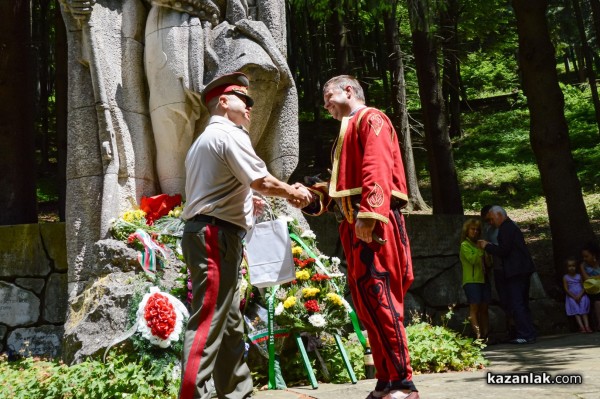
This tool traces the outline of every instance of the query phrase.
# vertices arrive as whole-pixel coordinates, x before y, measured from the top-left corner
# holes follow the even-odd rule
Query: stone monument
[[[86,356],[100,353],[127,326],[127,303],[133,292],[131,281],[139,273],[135,252],[121,243],[110,239],[111,222],[122,212],[139,204],[141,197],[164,193],[184,193],[184,157],[189,147],[206,122],[208,113],[200,104],[199,97],[206,83],[219,74],[241,71],[250,77],[249,92],[255,100],[250,135],[257,152],[265,161],[271,173],[280,179],[287,180],[297,165],[298,147],[297,93],[286,60],[284,0],[60,0],[68,38],[69,91],[66,226],[69,304],[62,355],[67,362],[79,361]]]

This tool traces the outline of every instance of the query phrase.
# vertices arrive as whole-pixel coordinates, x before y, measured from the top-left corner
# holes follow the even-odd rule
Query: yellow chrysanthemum
[[[310,272],[306,270],[296,271],[296,279],[299,280],[306,280],[310,279]]]
[[[285,300],[283,304],[284,308],[288,309],[296,304],[296,298],[291,296]]]
[[[327,296],[327,300],[331,301],[334,304],[338,306],[343,306],[343,302],[341,297],[338,294],[334,293],[328,293]]]
[[[308,298],[316,296],[320,291],[320,289],[319,288],[309,287],[307,288],[303,288],[302,290],[303,296],[304,298]]]
[[[303,253],[303,249],[299,246],[294,246],[292,249],[292,253],[295,258]]]
[[[183,208],[180,206],[178,206],[173,209],[174,210],[169,211],[168,216],[173,217],[178,217],[181,215]]]
[[[135,210],[131,210],[124,212],[121,218],[127,222],[132,223],[144,219],[146,214],[145,212],[139,209]]]

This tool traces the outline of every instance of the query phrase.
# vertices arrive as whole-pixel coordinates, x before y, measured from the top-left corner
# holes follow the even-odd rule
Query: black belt
[[[188,220],[198,222],[202,222],[225,228],[234,230],[238,233],[243,233],[245,236],[245,230],[240,226],[230,222],[217,218],[213,216],[201,214],[198,214]]]

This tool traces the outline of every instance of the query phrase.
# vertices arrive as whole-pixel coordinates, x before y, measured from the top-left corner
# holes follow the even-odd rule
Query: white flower
[[[339,257],[331,257],[331,263],[333,267],[335,267],[339,265],[340,265],[341,261]]]
[[[284,308],[283,303],[280,302],[277,306],[274,311],[274,315],[277,316],[279,316],[284,310]]]
[[[309,321],[313,326],[318,328],[323,327],[327,324],[326,319],[320,314],[313,314],[315,315],[311,315],[308,319]]]
[[[240,295],[245,296],[245,293],[248,287],[248,283],[246,279],[244,278],[241,279],[240,288]]]
[[[302,238],[316,239],[316,235],[312,230],[308,229],[308,230],[303,231],[301,235],[301,239]]]
[[[317,259],[322,262],[327,261],[331,258],[330,257],[326,255],[322,254],[321,254],[319,255],[318,255]]]
[[[284,300],[288,297],[286,289],[280,288],[276,291],[275,296],[276,298],[283,301]]]
[[[286,215],[281,215],[277,218],[287,222],[285,223],[290,223],[294,221],[294,218],[290,217]]]

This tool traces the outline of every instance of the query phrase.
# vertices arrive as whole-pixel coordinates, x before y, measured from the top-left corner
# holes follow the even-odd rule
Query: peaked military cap
[[[246,100],[247,107],[253,106],[254,102],[252,98],[247,93],[249,82],[248,77],[244,74],[240,72],[236,72],[220,76],[211,81],[205,88],[201,96],[202,103],[206,106],[212,99],[221,95],[231,93],[243,96]]]

